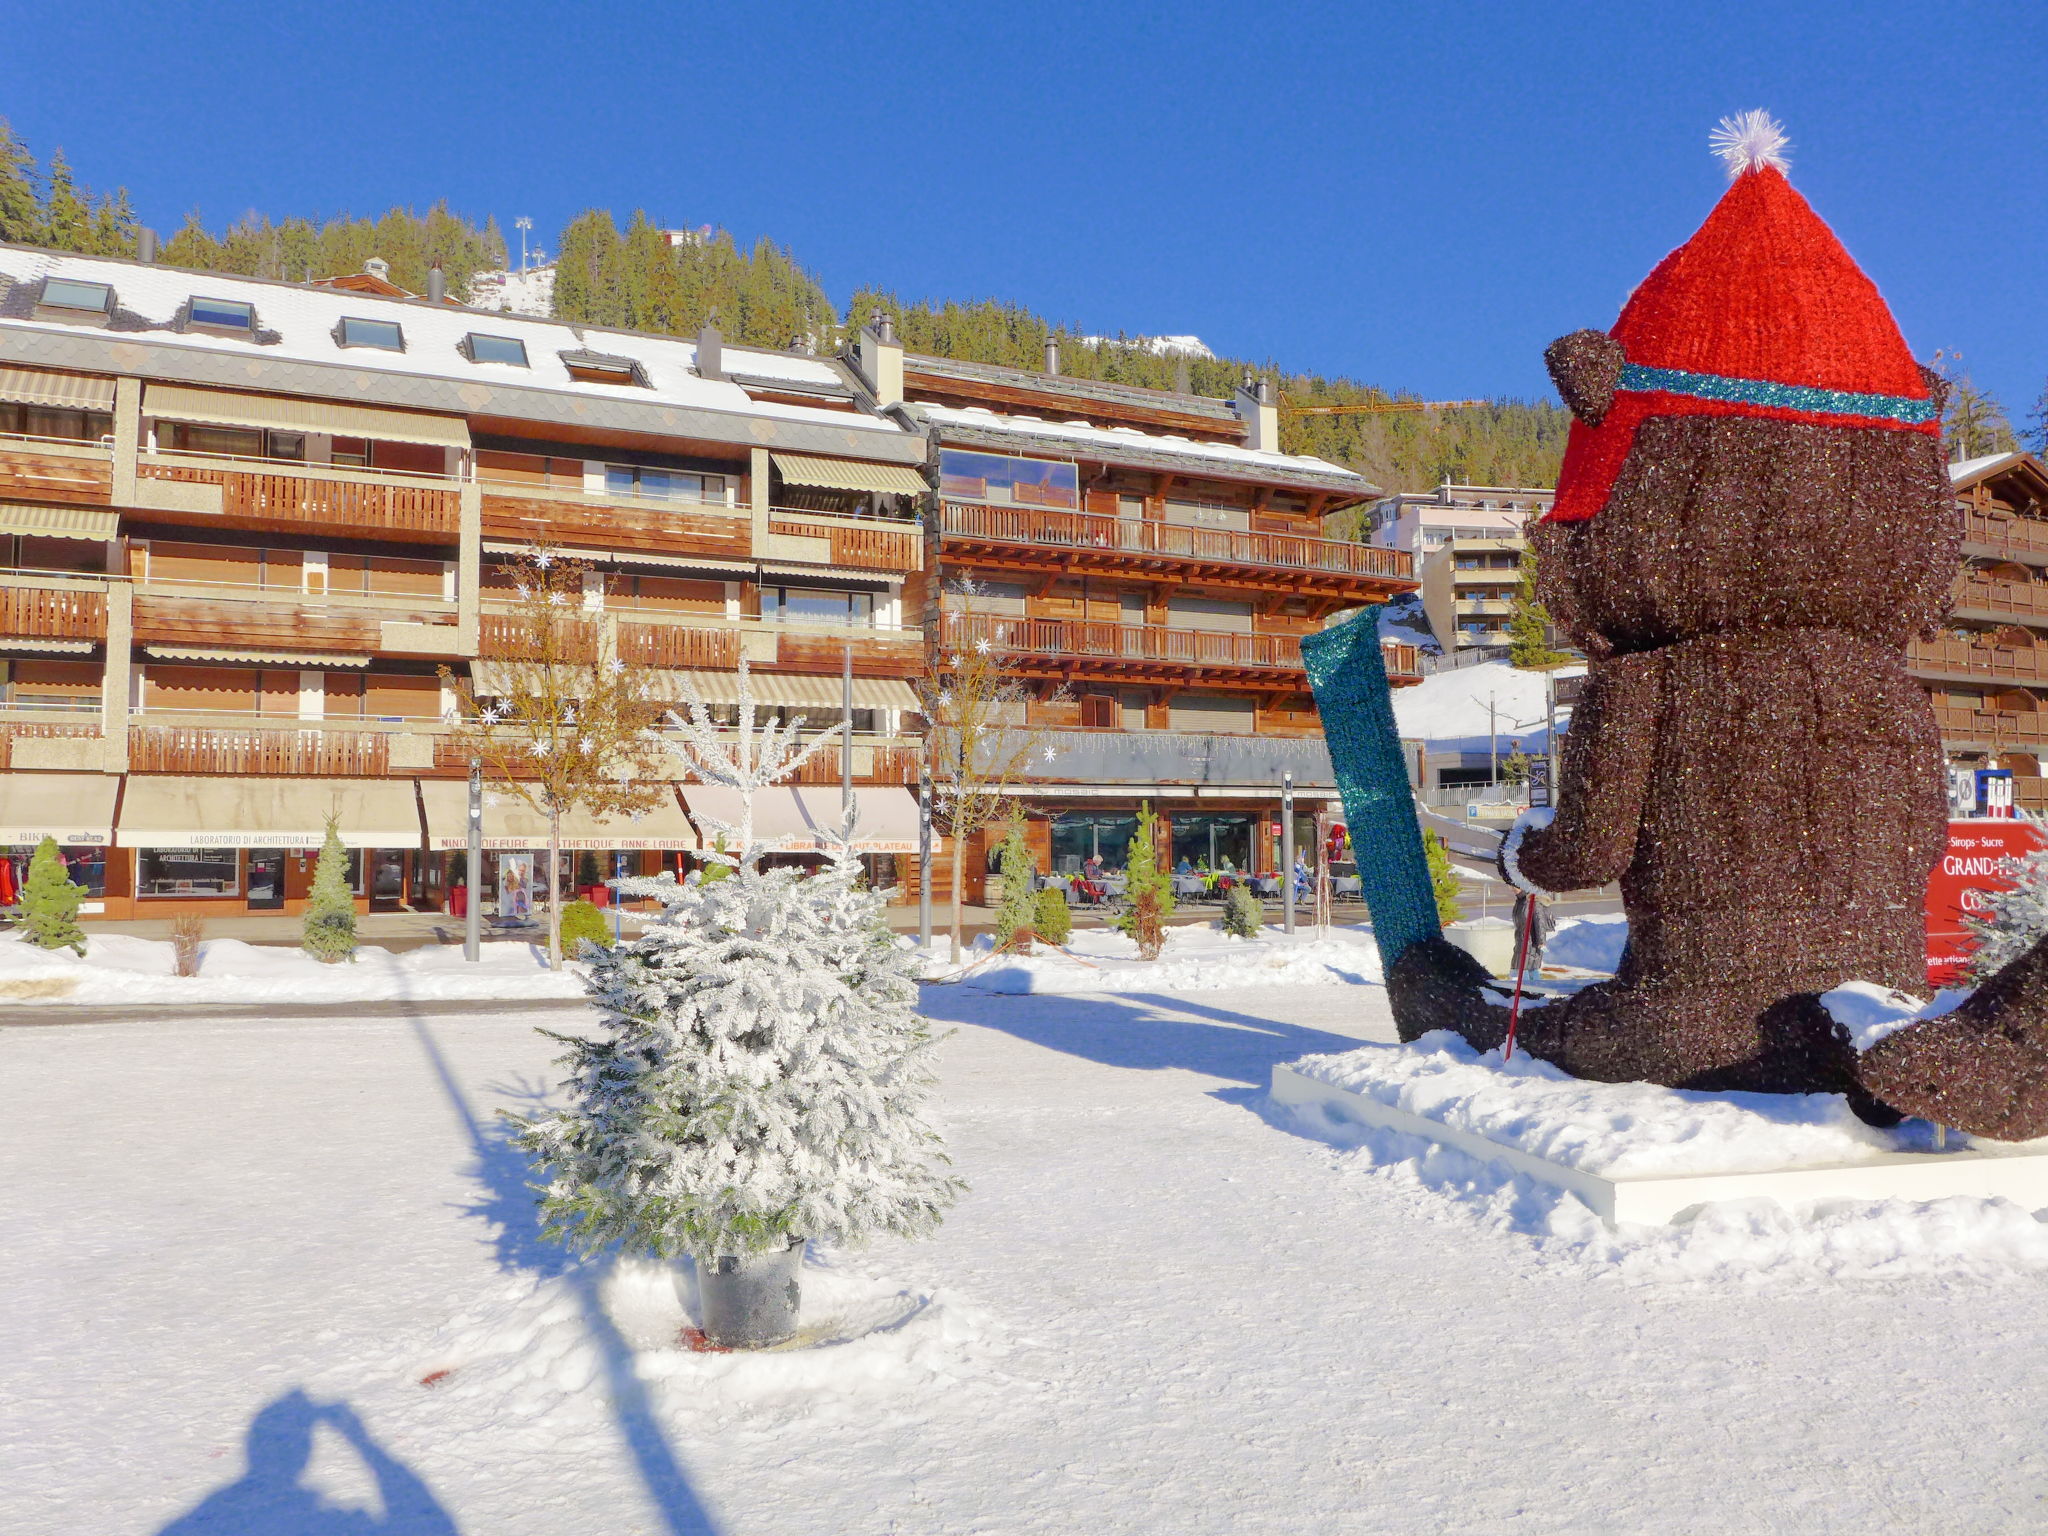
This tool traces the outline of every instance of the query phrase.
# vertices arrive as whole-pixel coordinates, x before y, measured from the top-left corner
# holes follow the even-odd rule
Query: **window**
[[[39,301],[42,306],[102,314],[110,312],[112,305],[112,291],[110,285],[50,277],[45,279]]]
[[[0,401],[0,435],[21,435],[75,441],[96,442],[112,433],[112,417],[109,413],[22,404]]]
[[[340,436],[334,436],[331,441],[330,461],[333,465],[347,467],[367,467],[369,463],[369,443],[366,439]]]
[[[570,352],[559,354],[573,381],[645,387],[647,382],[638,364],[633,359],[585,352]]]
[[[607,464],[605,468],[606,491],[613,495],[727,505],[727,477],[633,465]]]
[[[874,593],[861,591],[764,586],[761,590],[762,618],[767,621],[869,626],[873,623]]]
[[[195,296],[189,302],[188,325],[246,334],[255,330],[253,306],[246,302],[216,299]]]
[[[472,333],[466,337],[467,356],[474,362],[491,362],[523,367],[529,366],[524,342],[516,338]]]
[[[159,422],[156,429],[158,445],[168,451],[273,459],[298,462],[305,460],[305,434],[300,432],[214,426],[173,422]]]
[[[201,896],[232,896],[239,893],[239,857],[235,850],[199,849],[145,849],[138,851],[137,874],[137,895],[144,897]]]
[[[978,500],[1071,509],[1080,507],[1078,467],[1073,463],[947,450],[941,453],[941,494]]]
[[[361,347],[400,352],[405,350],[401,326],[396,322],[345,317],[340,322],[337,340],[341,347]]]

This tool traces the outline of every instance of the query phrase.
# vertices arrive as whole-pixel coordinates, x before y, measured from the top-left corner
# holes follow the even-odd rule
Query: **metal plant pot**
[[[762,1348],[786,1341],[796,1332],[800,1306],[800,1277],[805,1240],[796,1239],[784,1250],[738,1256],[699,1257],[695,1263],[704,1334],[711,1344],[734,1349]]]

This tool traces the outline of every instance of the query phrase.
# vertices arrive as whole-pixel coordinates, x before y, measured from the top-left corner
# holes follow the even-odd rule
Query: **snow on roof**
[[[1394,691],[1392,700],[1399,734],[1404,738],[1425,740],[1442,750],[1486,750],[1489,737],[1489,702],[1493,707],[1491,722],[1503,757],[1519,739],[1527,751],[1544,745],[1547,691],[1546,672],[1519,669],[1502,660],[1446,670],[1425,677],[1421,683]],[[1570,676],[1584,673],[1585,667],[1563,667],[1555,675]]]
[[[356,292],[0,245],[0,302],[8,284],[34,284],[51,275],[112,286],[116,311],[112,323],[30,318],[20,301],[5,305],[17,315],[0,315],[0,327],[42,330],[96,329],[163,346],[344,367],[354,370],[538,388],[568,394],[733,413],[900,435],[905,429],[893,420],[844,410],[754,401],[739,384],[697,376],[695,341],[570,324],[512,313],[380,298]],[[826,362],[812,358],[727,347],[723,355],[726,372],[842,386],[845,380]],[[175,329],[178,313],[192,296],[247,302],[255,309],[257,339]],[[648,385],[597,383],[571,378],[561,354],[591,352],[630,359],[638,365]],[[403,328],[404,352],[340,346],[334,333],[344,315],[395,322]],[[471,332],[523,341],[529,365],[469,361],[458,348]]]
[[[1983,473],[2006,462],[2021,459],[2025,455],[2018,451],[2010,451],[1951,462],[1947,467],[1951,484],[1959,484],[1978,477]]]
[[[1368,483],[1356,472],[1314,457],[1253,450],[1229,444],[1196,441],[1180,435],[1147,433],[1126,427],[1103,428],[1076,421],[1055,421],[1033,417],[999,414],[984,407],[961,408],[924,404],[914,407],[919,415],[940,425],[953,424],[985,431],[1069,440],[1082,444],[1147,450],[1216,461],[1219,467],[1235,466],[1311,472],[1353,480],[1363,487]]]

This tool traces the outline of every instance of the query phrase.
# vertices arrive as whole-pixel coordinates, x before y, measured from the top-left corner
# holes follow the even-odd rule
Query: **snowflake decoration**
[[[1058,755],[1056,749],[1049,744],[1042,749],[1042,760],[1049,764],[1056,761]]]
[[[991,653],[992,647],[990,641],[985,637],[977,639],[974,644],[974,648],[977,654],[985,656]]]
[[[550,568],[554,562],[554,555],[549,551],[543,550],[535,556],[535,565],[544,570]]]

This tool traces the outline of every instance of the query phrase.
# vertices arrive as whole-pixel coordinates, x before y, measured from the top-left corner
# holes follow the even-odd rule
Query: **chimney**
[[[1060,347],[1056,336],[1047,336],[1044,352],[1044,371],[1047,375],[1056,376],[1060,374]]]
[[[725,377],[722,364],[722,339],[718,330],[707,322],[700,331],[697,343],[696,365],[699,376],[705,379],[721,380]]]
[[[430,268],[427,278],[426,298],[430,302],[439,304],[446,301],[446,279],[440,263],[436,261]]]
[[[136,260],[146,264],[153,264],[157,257],[157,235],[153,229],[145,226],[137,228]]]
[[[1234,409],[1245,425],[1245,446],[1255,451],[1280,452],[1278,411],[1272,403],[1269,384],[1247,373],[1235,394]]]
[[[384,281],[389,281],[389,262],[382,258],[373,256],[366,259],[364,263],[364,273]]]
[[[879,406],[885,409],[904,402],[904,350],[896,337],[891,316],[878,309],[871,314],[870,323],[859,333],[852,361]]]

